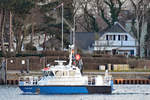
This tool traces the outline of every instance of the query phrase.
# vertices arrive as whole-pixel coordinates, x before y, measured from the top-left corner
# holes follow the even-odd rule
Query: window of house
[[[109,35],[109,40],[112,40],[112,35]]]
[[[120,35],[118,35],[118,39],[120,42]]]
[[[95,41],[95,45],[98,45],[98,41]]]
[[[128,36],[126,34],[125,36],[125,41],[129,40],[128,39]]]
[[[108,40],[108,35],[106,35],[106,40]]]
[[[125,36],[123,35],[121,35],[121,40],[125,40]]]
[[[116,36],[114,34],[113,36],[113,40],[116,40]]]

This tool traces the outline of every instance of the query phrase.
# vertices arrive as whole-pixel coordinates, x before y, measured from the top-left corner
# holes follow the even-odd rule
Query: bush
[[[25,49],[27,50],[36,51],[37,50],[35,46],[34,47],[32,43],[28,43],[27,45],[26,43]]]

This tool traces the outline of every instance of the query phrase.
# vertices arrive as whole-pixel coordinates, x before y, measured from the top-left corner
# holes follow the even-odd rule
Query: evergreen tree
[[[103,8],[99,9],[101,10],[101,16],[103,19],[108,25],[110,28],[117,20],[118,22],[118,17],[121,10],[121,8],[124,2],[120,1],[122,0],[117,0],[118,4],[118,6],[116,6],[117,4],[112,0],[104,0],[104,2],[108,7],[110,11],[109,14],[110,12],[110,18],[106,17],[105,14],[105,9]]]
[[[39,29],[44,32],[43,34],[54,37],[55,38],[61,41],[61,37],[62,39],[61,35],[62,25],[61,27],[62,23],[62,10],[61,6],[59,7],[58,7],[62,2],[64,5],[64,17],[70,24],[74,24],[72,23],[73,21],[73,10],[71,6],[70,6],[72,2],[66,2],[65,0],[59,1],[61,0],[56,0],[52,2],[46,4],[41,7],[41,11],[43,12],[44,18],[44,22],[41,28]],[[69,31],[70,29],[66,23],[64,21],[64,34],[67,34],[71,32]],[[68,43],[68,37],[67,39],[65,35],[64,38],[64,44],[67,45],[68,45],[69,41]]]

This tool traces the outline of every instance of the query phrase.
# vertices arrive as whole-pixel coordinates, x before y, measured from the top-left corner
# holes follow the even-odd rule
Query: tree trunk
[[[17,40],[16,38],[17,42],[17,47],[16,47],[18,55],[20,52],[21,54],[21,27],[19,27],[18,29],[17,36]]]
[[[24,38],[26,33],[26,29],[24,29],[24,34],[23,32],[21,28],[21,26],[18,31],[17,42],[17,52],[18,54],[22,52],[21,50],[23,45]]]
[[[32,21],[32,31],[30,39],[31,45],[33,43],[33,39],[34,29],[34,23]]]
[[[9,22],[10,20],[9,25],[9,54],[11,54],[13,47],[13,43],[12,30],[12,12],[10,10],[10,14],[9,18],[10,16]]]
[[[22,47],[23,46],[23,42],[25,37],[26,32],[27,34],[27,30],[28,29],[24,28],[24,33],[22,35],[21,42],[20,46],[21,44],[20,51]]]
[[[140,29],[139,22],[139,17],[137,15],[136,22],[137,20],[136,24],[137,23],[136,27],[137,31],[137,35],[138,45],[138,55],[140,58],[140,45],[141,45],[140,41],[140,37],[139,33],[140,35],[139,27]]]
[[[31,45],[33,42],[34,29],[35,25],[34,24],[34,15],[32,15],[32,31],[30,39]]]
[[[1,36],[1,47],[2,55],[5,56],[6,55],[4,45],[4,37],[3,37],[5,25],[5,10],[3,9],[1,9],[1,16],[2,14],[1,21],[0,25],[1,23],[0,27],[1,26],[0,28]]]
[[[45,44],[46,40],[46,32],[45,35],[43,45],[43,51],[46,50],[46,44],[45,46],[46,42]]]

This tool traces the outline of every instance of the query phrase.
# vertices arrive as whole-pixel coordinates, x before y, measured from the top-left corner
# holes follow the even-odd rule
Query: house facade
[[[120,23],[116,22],[111,28],[107,28],[103,33],[102,32],[98,40],[95,40],[93,47],[94,45],[94,51],[105,51],[106,53],[113,54],[118,54],[125,55],[136,56],[137,54],[137,49],[138,43],[136,39],[130,34],[126,31],[126,30]]]

